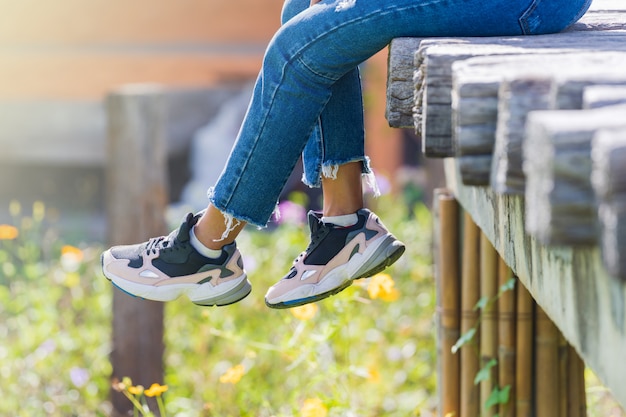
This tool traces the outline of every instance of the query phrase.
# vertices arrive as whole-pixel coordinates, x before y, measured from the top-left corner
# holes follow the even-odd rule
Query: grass
[[[302,224],[295,220],[270,231],[247,230],[238,240],[254,290],[245,301],[225,308],[200,308],[183,299],[166,304],[166,384],[165,405],[168,416],[294,416],[315,404],[323,406],[330,416],[406,416],[434,408],[436,360],[432,320],[434,299],[430,262],[430,216],[422,205],[408,213],[405,207],[379,202],[386,213],[385,222],[408,246],[407,254],[389,271],[398,293],[379,288],[377,299],[372,299],[367,287],[373,280],[361,280],[347,290],[308,309],[274,311],[266,307],[262,298],[266,289],[284,275],[299,252],[304,249],[309,241]],[[26,217],[17,203],[13,204],[14,223],[0,228],[0,233],[0,286],[0,375],[5,383],[0,384],[0,415],[39,416],[98,416],[110,413],[108,398],[111,373],[109,361],[112,289],[99,270],[100,243],[88,243],[79,247],[65,245],[55,230],[46,226],[45,208],[39,205]]]
[[[292,260],[307,246],[308,238],[299,215],[284,216],[291,220],[270,231],[246,230],[238,240],[254,290],[242,303],[222,308],[200,308],[181,298],[166,305],[165,408],[167,416],[187,417],[240,416],[270,417],[435,416],[436,402],[436,352],[434,318],[435,304],[431,247],[431,219],[427,208],[418,204],[410,209],[386,196],[376,201],[376,209],[389,229],[408,245],[406,254],[383,275],[357,282],[342,293],[306,308],[286,310],[269,310],[262,301],[265,290],[288,271]],[[78,247],[66,245],[62,236],[47,224],[44,205],[36,204],[26,216],[17,203],[12,203],[13,225],[0,225],[0,375],[0,416],[108,416],[111,409],[107,400],[111,383],[110,348],[112,287],[101,275],[98,258],[103,246],[92,241]],[[593,417],[622,417],[621,411],[590,374],[589,415]]]
[[[383,292],[387,301],[371,298],[368,286],[373,280],[362,280],[340,294],[306,309],[294,310],[271,310],[265,306],[263,298],[265,290],[288,271],[292,261],[307,245],[308,239],[300,223],[285,223],[272,232],[249,232],[237,240],[254,287],[252,295],[242,302],[229,308],[199,309],[182,300],[169,304],[166,311],[167,345],[167,383],[185,399],[178,409],[176,402],[169,402],[170,410],[175,413],[188,409],[204,409],[206,416],[296,416],[307,400],[319,399],[333,416],[408,416],[423,408],[432,409],[435,386],[435,352],[432,321],[434,299],[430,263],[429,213],[421,206],[411,215],[418,220],[407,228],[407,212],[389,207],[385,222],[407,245],[409,252],[390,271],[399,295]],[[237,383],[220,383],[220,376],[237,366],[244,371]],[[193,370],[182,374],[181,369]]]

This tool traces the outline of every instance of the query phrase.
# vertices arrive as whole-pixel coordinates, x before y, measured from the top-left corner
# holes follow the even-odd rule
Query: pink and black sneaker
[[[358,221],[355,225],[344,227],[322,223],[321,213],[309,212],[309,225],[311,232],[311,242],[306,250],[296,258],[290,271],[285,277],[269,289],[265,297],[266,305],[272,308],[289,308],[321,300],[339,292],[351,285],[353,280],[374,275],[394,263],[405,252],[405,245],[390,233],[375,214],[367,209],[362,209],[357,212]]]
[[[194,303],[203,306],[221,306],[234,303],[246,297],[251,291],[251,285],[247,278],[243,265],[241,254],[234,243],[224,246],[220,256],[215,259],[205,257],[196,251],[190,243],[190,231],[202,214],[194,215],[189,213],[179,228],[167,236],[153,238],[141,244],[121,246],[114,246],[102,254],[101,259],[103,273],[113,284],[130,295],[156,301],[168,301],[173,300],[184,294]]]

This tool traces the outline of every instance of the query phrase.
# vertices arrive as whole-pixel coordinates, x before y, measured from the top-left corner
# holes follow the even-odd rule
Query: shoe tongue
[[[308,221],[311,234],[315,234],[320,228],[323,224],[321,220],[322,215],[311,210],[308,214]]]
[[[180,242],[185,242],[190,240],[190,230],[197,222],[200,216],[196,216],[192,213],[188,213],[185,219],[178,229],[173,232],[170,236],[174,238]]]

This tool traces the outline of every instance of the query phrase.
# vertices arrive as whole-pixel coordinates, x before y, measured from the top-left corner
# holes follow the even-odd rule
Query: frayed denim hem
[[[367,183],[373,189],[377,190],[378,188],[375,184],[375,179],[374,174],[371,168],[370,158],[366,156],[338,161],[328,161],[324,162],[314,183],[308,179],[306,173],[303,174],[301,181],[310,188],[320,188],[321,186],[322,178],[336,179],[338,169],[340,165],[342,165],[353,162],[362,162],[362,175],[367,178]]]
[[[259,229],[265,229],[271,218],[271,217],[264,222],[256,220],[249,216],[245,215],[241,215],[232,210],[226,208],[217,203],[214,194],[214,188],[212,187],[206,192],[210,203],[221,212],[225,219],[225,226],[226,228],[220,239],[215,240],[218,241],[224,240],[230,232],[243,222],[255,226]]]

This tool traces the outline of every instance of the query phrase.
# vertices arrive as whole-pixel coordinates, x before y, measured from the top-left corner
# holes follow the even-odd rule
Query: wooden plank
[[[518,192],[522,191],[524,179],[519,156],[515,153],[521,146],[521,138],[515,138],[515,133],[520,130],[507,129],[506,121],[518,119],[518,127],[523,126],[528,112],[538,109],[582,109],[584,87],[597,84],[626,85],[626,75],[621,69],[626,63],[626,53],[564,53],[560,54],[527,54],[508,56],[492,56],[472,58],[453,64],[452,116],[454,147],[458,156],[491,155],[495,147],[496,137],[501,139],[500,150],[505,150],[512,141],[511,153],[501,152],[492,164],[476,164],[471,164],[465,159],[464,165],[471,169],[475,166],[479,171],[462,170],[465,184],[486,185],[497,173],[492,173],[491,166],[503,162],[515,176],[511,182],[518,184]],[[542,79],[541,86],[530,90],[523,88],[513,91],[502,85],[515,79]],[[506,132],[513,132],[513,138],[509,141]],[[500,190],[504,188],[496,182],[493,186]],[[498,110],[498,106],[504,111],[501,116]],[[508,180],[505,176],[502,181],[506,184]],[[498,135],[497,126],[502,130]]]
[[[405,38],[407,42],[392,42],[389,47],[388,75],[386,95],[387,93],[386,117],[390,126],[399,127],[409,127],[414,128],[413,117],[414,96],[412,88],[407,89],[406,86],[413,86],[415,50],[422,38]]]
[[[600,246],[604,264],[611,275],[626,282],[626,128],[614,130],[601,130],[595,135],[592,145],[592,184],[598,203],[600,238]]]
[[[553,81],[549,77],[533,76],[522,76],[518,78],[504,79],[500,87],[496,134],[489,182],[494,190],[499,193],[514,194],[522,195],[525,190],[525,178],[522,166],[522,147],[528,112],[535,110],[544,110],[550,108],[549,96]]]
[[[526,230],[545,244],[564,244],[569,245],[597,243],[597,207],[591,183],[591,142],[595,133],[604,128],[626,127],[626,119],[622,117],[626,111],[626,105],[620,105],[588,110],[537,111],[528,115],[527,134],[523,145],[524,163],[524,170],[526,177]]]
[[[597,85],[593,86],[585,86],[583,94],[583,109],[589,109],[608,106],[610,105],[626,103],[626,86],[604,85]]]
[[[590,12],[603,11],[626,11],[626,3],[623,2],[623,0],[594,0],[591,5],[589,9]]]
[[[415,128],[424,141],[423,150],[427,156],[439,157],[454,156],[454,148],[451,142],[452,131],[450,118],[441,115],[442,107],[450,106],[451,66],[454,62],[477,56],[537,53],[553,53],[595,51],[626,51],[626,26],[623,9],[601,9],[599,5],[594,11],[590,11],[576,24],[565,33],[527,37],[447,38],[426,39],[414,38],[397,38],[392,41],[390,47],[390,61],[393,65],[388,72],[388,91],[394,92],[387,96],[401,98],[388,100],[387,113],[392,127]],[[438,123],[425,121],[431,118],[436,118]],[[413,78],[406,75],[412,71],[416,72]],[[415,51],[415,58],[412,57],[410,51]],[[396,77],[396,73],[404,75]]]
[[[469,213],[522,283],[561,331],[569,342],[612,392],[621,405],[626,405],[626,362],[622,359],[626,348],[626,285],[612,278],[603,266],[598,248],[592,247],[546,246],[524,231],[525,200],[522,196],[500,195],[488,187],[465,186],[461,181],[456,159],[445,159],[447,185],[454,193],[460,203]]]

